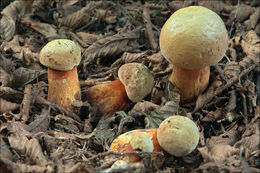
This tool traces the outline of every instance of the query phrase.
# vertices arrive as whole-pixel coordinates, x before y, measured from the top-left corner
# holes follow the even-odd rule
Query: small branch
[[[35,100],[35,103],[39,105],[51,106],[49,105],[51,105],[53,110],[57,112],[59,112],[68,116],[74,119],[75,120],[76,120],[80,123],[84,124],[84,123],[77,114],[76,114],[72,112],[68,111],[61,107],[56,104],[52,103],[48,101],[42,97],[41,96],[37,96]]]

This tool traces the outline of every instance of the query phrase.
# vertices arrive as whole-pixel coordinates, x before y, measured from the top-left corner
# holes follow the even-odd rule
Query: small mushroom
[[[158,141],[160,146],[168,153],[175,156],[180,157],[184,156],[190,153],[197,147],[199,140],[199,132],[198,128],[194,122],[188,118],[183,116],[175,115],[169,117],[163,121],[160,125],[158,129],[157,136]]]
[[[70,111],[73,111],[73,105],[77,100],[81,100],[81,93],[80,88],[77,71],[77,66],[80,62],[81,58],[81,52],[80,47],[71,40],[63,39],[59,39],[48,42],[41,50],[40,53],[40,63],[47,67],[48,67],[48,101],[52,101],[62,107]]]
[[[111,147],[110,145],[111,150],[123,153],[124,152],[132,152],[136,151],[151,152],[163,152],[163,150],[160,146],[157,139],[157,128],[152,128],[154,129],[139,129],[127,132],[119,136],[112,142]],[[151,156],[151,161],[152,165],[159,167],[163,164],[164,160],[163,156],[158,154],[152,153]],[[143,159],[137,154],[125,154],[123,160],[127,162],[129,162],[127,163],[140,161]]]
[[[210,75],[210,65],[214,65],[222,59],[228,47],[228,34],[224,23],[220,17],[214,12],[207,8],[199,6],[191,6],[180,9],[173,13],[163,26],[160,35],[159,43],[162,55],[171,63],[173,64],[173,71],[169,79],[175,86],[174,90],[179,92],[181,101],[183,103],[192,101],[205,90],[208,84]]]
[[[149,94],[153,86],[154,79],[151,73],[148,68],[144,65],[140,63],[130,63],[120,66],[118,73],[119,79],[115,80],[111,82],[100,84],[89,88],[83,95],[83,101],[86,101],[97,108],[96,113],[96,118],[99,119],[104,115],[109,116],[117,111],[124,110],[131,102],[136,102],[140,101]]]

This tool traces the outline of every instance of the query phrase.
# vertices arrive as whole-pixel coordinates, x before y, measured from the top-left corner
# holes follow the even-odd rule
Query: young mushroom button
[[[153,85],[154,79],[151,73],[148,68],[144,65],[139,63],[129,63],[121,66],[118,72],[119,79],[115,80],[111,82],[100,84],[89,88],[83,95],[83,101],[87,101],[91,105],[96,108],[96,119],[94,120],[98,120],[104,115],[107,117],[111,115],[117,111],[124,110],[128,106],[131,101],[136,102],[140,101],[151,92]],[[84,117],[84,112],[82,112],[82,117]]]
[[[40,52],[40,63],[47,67],[48,67],[48,100],[51,101],[68,110],[73,111],[73,103],[77,100],[81,100],[81,93],[80,88],[77,71],[77,65],[79,65],[81,58],[81,52],[80,47],[71,40],[63,39],[57,39],[50,42],[44,46]]]
[[[162,55],[174,66],[172,74],[169,80],[174,84],[175,88],[174,90],[180,93],[181,98],[181,102],[189,102],[193,100],[207,87],[210,74],[209,66],[217,63],[224,55],[228,47],[228,34],[224,23],[220,17],[214,12],[204,7],[198,6],[191,6],[180,9],[173,13],[163,26],[160,35],[159,43]]]

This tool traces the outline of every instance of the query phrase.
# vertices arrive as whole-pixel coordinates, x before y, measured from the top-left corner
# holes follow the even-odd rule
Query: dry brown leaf
[[[16,23],[19,17],[31,11],[31,8],[32,0],[21,0],[19,1],[15,1],[8,5],[1,13],[3,17],[2,18],[0,21],[0,35],[3,39],[7,41],[11,40],[13,36],[15,33],[16,27]]]
[[[256,107],[257,105],[257,94],[255,90],[256,86],[254,82],[251,82],[251,81],[247,79],[244,83],[243,85],[245,86],[246,90],[246,95],[248,98],[248,109],[250,114],[253,113],[253,107]]]
[[[240,71],[240,65],[239,67],[238,62],[230,61],[232,62],[227,62],[225,67],[224,68],[224,75],[227,80],[233,78],[231,77],[235,77],[239,75]]]
[[[0,86],[10,86],[11,81],[12,79],[12,75],[7,73],[1,66],[0,68]]]
[[[141,28],[138,28],[132,31],[120,34],[114,34],[116,35],[106,37],[98,40],[86,49],[83,55],[83,59],[81,63],[83,64],[83,69],[86,69],[87,66],[98,58],[103,59],[101,58],[108,57],[114,57],[118,55],[123,52],[130,51],[135,49],[139,46],[136,42],[139,37],[140,29]]]
[[[77,141],[78,138],[74,135],[70,133],[61,132],[57,131],[54,131],[53,135],[54,135],[55,140],[62,140],[60,141],[64,140],[64,139]]]
[[[144,59],[152,52],[148,51],[145,51],[147,52],[137,53],[124,52],[121,57],[114,62],[111,66],[112,67],[120,66],[127,63],[137,62],[140,63],[146,60]]]
[[[221,1],[198,1],[198,5],[201,6],[208,8],[213,11],[220,15],[220,14],[223,10],[226,5],[227,7],[227,4],[225,4]]]
[[[12,111],[17,109],[21,106],[20,105],[9,101],[3,100],[5,99],[0,98],[0,114],[4,113],[5,112]]]
[[[5,51],[11,51],[15,54],[13,56],[22,61],[27,65],[29,65],[35,62],[38,62],[39,60],[39,53],[35,53],[31,51],[32,50],[25,46],[21,47],[19,42],[20,40],[19,35],[15,35],[12,40],[7,43],[4,48]]]
[[[23,98],[23,93],[19,91],[13,89],[9,87],[0,86],[0,95],[4,97],[8,97],[10,100],[15,99],[16,101]]]
[[[86,48],[90,46],[92,44],[97,41],[98,35],[93,33],[79,32],[77,32],[76,35],[85,43],[85,47],[83,48]]]
[[[26,123],[29,118],[29,114],[32,100],[32,85],[30,84],[29,83],[26,87],[25,85],[24,96],[20,109],[20,113],[21,117],[23,123]]]
[[[259,14],[260,8],[259,6],[258,8],[256,8],[254,13],[251,15],[249,19],[250,21],[249,27],[251,27],[248,29],[255,29],[256,26],[258,22],[260,17],[260,12]]]
[[[31,82],[40,76],[47,73],[44,69],[44,71],[34,70],[27,68],[21,67],[17,69],[16,69],[13,74],[12,86],[15,88],[19,88],[22,87],[27,84]]]
[[[235,22],[242,23],[254,12],[254,8],[250,6],[244,4],[240,4],[238,3],[237,5],[230,14],[230,16],[227,22],[225,23],[229,26],[231,26],[231,25],[235,20]]]
[[[172,1],[168,3],[169,9],[173,12],[174,12],[179,9],[182,8],[186,7],[192,4],[192,0],[187,0],[185,1]]]
[[[4,140],[2,135],[0,135],[0,145],[1,143],[0,148],[0,152],[1,150],[0,154],[0,158],[4,158],[10,160],[11,162],[14,158],[14,157],[11,151],[10,152],[9,144],[8,146]],[[0,169],[1,171],[1,167]]]
[[[58,25],[59,26],[65,26],[74,29],[80,26],[85,23],[88,23],[91,18],[90,19],[91,14],[94,14],[94,10],[96,9],[95,2],[90,2],[87,6],[82,8],[79,10],[69,15],[64,18],[61,18],[57,19]]]
[[[22,137],[15,137],[9,136],[8,139],[11,147],[21,154],[23,154],[30,158],[31,160],[32,161],[38,165],[43,165],[41,166],[47,165],[47,160],[44,155],[42,151],[42,149],[37,139],[33,138],[29,140],[28,138],[24,136]]]
[[[220,162],[224,162],[231,156],[239,153],[239,149],[238,149],[226,144],[216,144],[218,145],[214,145],[212,148],[206,147],[208,146],[198,148],[205,162],[211,162],[209,161]]]
[[[15,66],[16,64],[14,62],[7,58],[0,52],[0,60],[1,68],[3,68],[6,72],[10,74],[15,70]],[[0,48],[1,50],[1,46]]]
[[[81,131],[84,127],[84,125],[76,121],[70,117],[60,114],[56,115],[54,119],[57,124],[61,124],[68,128],[69,128],[75,132],[79,132],[79,128]]]
[[[239,65],[241,68],[243,70],[247,68],[252,64],[258,64],[260,61],[259,57],[255,55],[251,55],[253,54],[249,55],[243,58],[243,60],[239,62]]]
[[[61,33],[58,33],[55,26],[47,23],[43,23],[36,21],[32,21],[31,19],[27,18],[22,18],[21,22],[27,25],[29,25],[29,26],[43,35],[49,40],[51,40],[61,38],[66,38],[66,36]]]
[[[1,166],[0,168],[0,172],[32,172],[39,172],[54,173],[54,169],[55,170],[51,165],[42,166],[36,165],[30,165],[18,163],[13,162],[5,158],[1,158],[0,161]]]
[[[28,125],[25,129],[30,132],[34,134],[38,133],[39,132],[43,132],[47,131],[48,127],[49,129],[50,119],[50,110],[43,109],[40,116],[32,122],[29,124]]]
[[[254,32],[256,31],[251,30],[249,31],[248,31],[241,42],[241,46],[245,54],[246,53],[248,55],[252,55],[252,54],[258,57],[259,59],[260,53],[260,48],[259,50],[260,44],[260,39],[256,33]]]

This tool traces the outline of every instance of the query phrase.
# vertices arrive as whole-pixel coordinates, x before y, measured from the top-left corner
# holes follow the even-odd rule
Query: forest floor
[[[260,46],[260,33],[259,0],[247,0],[199,1],[195,0],[173,1],[135,1],[131,0],[119,1],[53,0],[17,0],[12,2],[8,1],[1,1],[0,40],[0,138],[1,142],[0,151],[0,172],[108,172],[243,172],[260,172],[259,132],[260,110],[259,104],[260,96],[260,72],[259,68]],[[229,36],[229,47],[225,55],[219,63],[214,66],[210,67],[210,81],[207,88],[194,102],[186,104],[180,104],[179,95],[169,89],[169,79],[173,67],[160,53],[159,41],[160,31],[163,25],[174,11],[191,5],[207,7],[217,13],[225,23]],[[135,62],[142,63],[148,67],[154,77],[154,84],[151,93],[141,101],[136,103],[130,103],[127,108],[110,116],[104,116],[97,124],[95,114],[95,108],[83,101],[73,105],[76,110],[85,110],[80,112],[66,110],[52,102],[48,101],[48,87],[47,68],[40,64],[39,59],[41,50],[50,40],[64,38],[72,40],[80,46],[83,58],[77,68],[80,83],[82,99],[87,89],[95,85],[118,79],[118,70],[123,64]],[[123,155],[110,150],[109,146],[116,137],[131,130],[157,128],[165,118],[177,114],[187,116],[195,122],[199,128],[200,138],[197,148],[191,153],[182,157],[177,157],[166,155],[164,163],[158,167],[152,163],[149,153],[139,162],[111,168],[115,161],[122,159]]]

